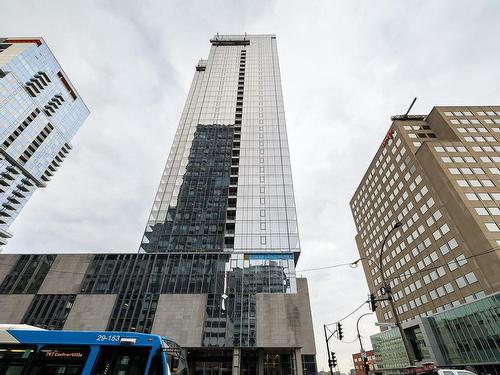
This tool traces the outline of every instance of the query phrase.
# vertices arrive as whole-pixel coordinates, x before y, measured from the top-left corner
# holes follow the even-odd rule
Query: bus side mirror
[[[177,372],[179,364],[179,358],[176,356],[171,356],[169,367],[170,367],[170,371],[174,373]]]

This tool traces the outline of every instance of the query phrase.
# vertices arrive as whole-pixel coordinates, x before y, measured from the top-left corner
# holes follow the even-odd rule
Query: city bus
[[[152,334],[124,332],[96,331],[68,331],[44,330],[33,327],[0,326],[0,375],[99,375],[187,375],[186,359],[183,350],[176,344],[167,338]]]

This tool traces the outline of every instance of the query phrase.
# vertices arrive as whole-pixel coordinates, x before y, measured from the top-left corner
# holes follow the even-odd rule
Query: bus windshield
[[[36,355],[27,373],[31,375],[39,375],[66,374],[77,375],[81,374],[87,359],[89,351],[89,347],[68,346],[70,347],[56,346],[44,346]]]
[[[0,345],[0,375],[17,375],[21,373],[31,356],[35,352],[36,348],[35,346],[16,345]]]

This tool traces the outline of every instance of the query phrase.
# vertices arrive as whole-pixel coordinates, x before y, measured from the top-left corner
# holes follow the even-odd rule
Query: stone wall
[[[167,336],[183,347],[200,347],[202,342],[202,337],[204,318],[207,301],[207,294],[162,294],[160,296],[151,333]]]
[[[78,295],[75,300],[64,326],[64,330],[106,330],[111,313],[116,300],[116,295]]]
[[[76,294],[80,293],[80,289],[83,278],[88,266],[94,256],[90,254],[69,254],[67,255],[57,255],[38,292],[40,294]]]
[[[19,294],[12,294],[10,295],[0,295],[0,324],[19,324],[22,320],[35,295]]]
[[[271,293],[261,294],[257,294],[257,347],[269,347],[283,348],[290,347],[301,348],[301,354],[316,354],[307,280],[304,278],[297,278],[297,294],[275,294]]]
[[[19,255],[15,255],[1,254],[0,261],[0,284],[4,281],[5,277],[9,274],[10,271],[14,266],[16,264],[20,257]]]

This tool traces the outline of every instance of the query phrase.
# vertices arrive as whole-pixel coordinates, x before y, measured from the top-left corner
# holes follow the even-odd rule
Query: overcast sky
[[[18,1],[1,0],[0,5],[0,32],[6,36],[43,36],[91,111],[91,115],[72,141],[74,149],[47,187],[36,192],[11,228],[14,233],[6,252],[97,251],[136,251],[145,225],[198,59],[208,57],[210,37],[216,33],[276,33],[277,37],[302,248],[298,270],[347,262],[358,258],[354,237],[355,229],[348,203],[390,125],[390,115],[404,113],[414,96],[419,97],[412,113],[427,114],[434,105],[498,105],[500,90],[500,2],[488,1],[286,1]],[[318,356],[318,369],[327,368],[322,325],[344,316],[362,303],[368,292],[362,269],[343,268],[303,273],[308,277]],[[350,344],[333,341],[342,372],[353,368],[351,354],[359,350],[357,342]],[[367,306],[344,322],[345,341],[355,340],[355,320],[361,314],[369,311]],[[364,337],[379,331],[368,316],[359,327]],[[364,338],[364,346],[371,347],[369,339]]]

